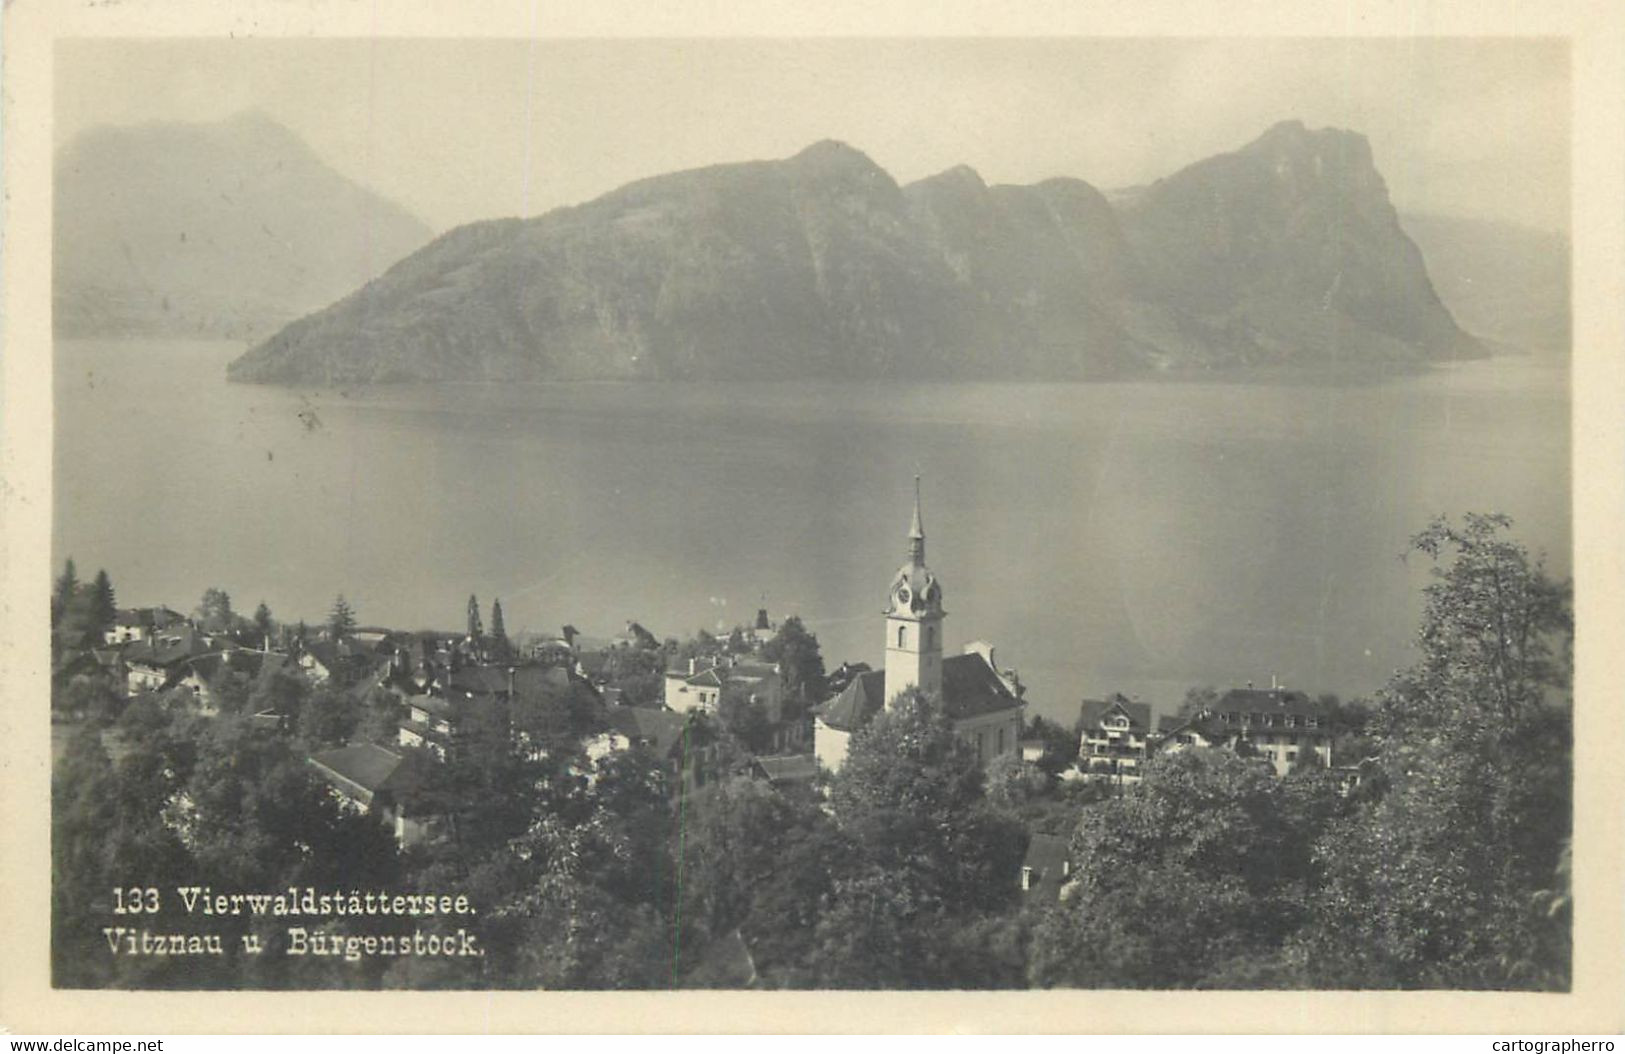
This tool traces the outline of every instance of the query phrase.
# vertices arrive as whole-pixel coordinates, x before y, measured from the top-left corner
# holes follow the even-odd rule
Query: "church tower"
[[[925,565],[925,537],[922,525],[920,503],[920,478],[916,476],[913,518],[908,536],[907,561],[895,575],[890,587],[886,612],[885,693],[887,704],[907,687],[917,686],[925,692],[940,695],[942,688],[942,622],[944,615],[941,585]]]

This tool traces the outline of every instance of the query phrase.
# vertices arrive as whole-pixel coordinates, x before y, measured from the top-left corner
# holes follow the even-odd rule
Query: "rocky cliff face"
[[[1091,378],[1150,368],[1210,367],[1259,362],[1425,358],[1473,351],[1434,296],[1415,248],[1400,230],[1363,139],[1285,125],[1236,154],[1201,163],[1147,189],[1119,208],[1081,180],[1058,179],[1031,186],[990,186],[964,166],[901,188],[863,153],[843,144],[823,141],[786,160],[718,166],[641,180],[587,204],[529,219],[485,222],[452,231],[337,304],[285,328],[232,365],[234,380],[328,384],[446,379],[929,377]]]
[[[1212,332],[1234,355],[1251,362],[1469,357],[1481,351],[1456,325],[1434,291],[1419,251],[1402,229],[1364,137],[1340,130],[1309,131],[1299,122],[1285,122],[1238,151],[1204,160],[1142,190],[1121,207],[1124,228],[1140,266],[1145,297],[1168,305]]]
[[[431,231],[411,215],[330,169],[294,134],[262,114],[248,113],[214,125],[162,124],[91,130],[63,147],[54,168],[54,310],[56,331],[63,336],[143,336],[264,337],[295,318],[338,299],[429,240]]]

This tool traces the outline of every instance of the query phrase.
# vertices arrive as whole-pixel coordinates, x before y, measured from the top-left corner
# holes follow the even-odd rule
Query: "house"
[[[206,653],[209,649],[189,623],[175,623],[125,646],[120,656],[126,673],[126,689],[131,694],[163,690],[180,679],[189,660]]]
[[[1080,716],[1075,727],[1080,737],[1078,768],[1089,778],[1127,784],[1139,783],[1151,742],[1151,708],[1149,704],[1130,700],[1119,693],[1104,700],[1083,700],[1080,709]]]
[[[373,673],[378,665],[387,664],[388,659],[379,660],[372,648],[355,642],[348,638],[335,640],[319,640],[302,645],[297,651],[295,662],[312,684],[320,685],[330,681],[339,686],[349,686]]]
[[[1219,747],[1257,756],[1269,763],[1277,775],[1283,776],[1302,763],[1331,768],[1334,732],[1326,706],[1302,693],[1279,688],[1257,689],[1250,687],[1228,691],[1219,701],[1182,720],[1169,723],[1155,748],[1168,753],[1192,747]]]
[[[641,748],[650,751],[660,762],[665,772],[669,790],[674,794],[691,792],[698,789],[717,776],[717,735],[705,722],[695,720],[695,716],[642,707],[621,707],[608,713],[609,732],[587,746],[588,756],[601,755],[613,749]]]
[[[398,843],[404,847],[420,843],[430,836],[430,827],[426,817],[413,815],[409,805],[413,781],[410,768],[403,765],[404,755],[370,743],[362,743],[317,753],[307,759],[317,776],[327,784],[332,795],[348,807],[361,813],[377,816],[390,827]]]
[[[406,702],[409,717],[398,728],[398,742],[402,747],[427,749],[443,761],[446,757],[454,734],[453,705],[445,698],[424,694],[409,697]]]
[[[103,634],[104,644],[120,644],[147,639],[157,632],[169,629],[187,621],[183,615],[165,607],[153,608],[120,609],[116,611],[112,625]]]
[[[717,711],[724,693],[732,690],[752,702],[763,703],[770,721],[776,724],[782,720],[784,696],[783,679],[777,664],[742,661],[735,658],[710,660],[689,659],[684,666],[665,672],[664,701],[667,708],[680,713],[698,710],[709,713]]]
[[[1050,902],[1059,900],[1062,887],[1071,878],[1071,866],[1067,839],[1059,836],[1035,832],[1030,839],[1019,874],[1020,888],[1025,897]]]
[[[723,673],[715,666],[701,666],[696,659],[688,659],[685,669],[667,670],[664,680],[664,702],[667,709],[680,713],[685,713],[695,710],[714,714],[719,706],[724,683]]]
[[[821,767],[837,772],[845,759],[852,733],[872,719],[906,689],[915,687],[939,701],[956,734],[985,762],[1017,750],[1026,711],[1018,682],[1011,672],[998,670],[991,645],[978,641],[966,646],[964,654],[943,658],[942,624],[945,617],[942,584],[926,564],[917,477],[916,498],[908,539],[907,560],[891,579],[884,613],[886,660],[882,670],[855,673],[845,687],[815,710],[814,752]]]
[[[216,698],[216,687],[221,677],[227,675],[235,677],[243,687],[245,695],[250,685],[259,678],[268,666],[274,669],[287,660],[281,654],[236,649],[201,654],[187,660],[174,686],[192,692],[199,710],[205,717],[219,714],[220,700]]]

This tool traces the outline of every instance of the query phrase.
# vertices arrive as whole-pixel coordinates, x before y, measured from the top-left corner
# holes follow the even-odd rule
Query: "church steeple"
[[[908,556],[914,564],[923,565],[925,558],[925,538],[921,517],[920,476],[915,474],[915,498],[911,525],[908,536]]]
[[[942,620],[944,616],[941,585],[925,564],[925,540],[921,512],[920,477],[916,475],[914,505],[908,537],[907,562],[895,574],[889,589],[886,616],[886,696],[888,701],[909,686],[916,686],[929,693],[939,693],[941,689]]]

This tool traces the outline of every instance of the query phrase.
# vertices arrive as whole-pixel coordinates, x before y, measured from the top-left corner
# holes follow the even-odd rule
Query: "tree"
[[[1306,927],[1297,949],[1313,982],[1365,987],[1566,988],[1570,973],[1567,921],[1539,910],[1540,894],[1557,883],[1571,826],[1572,742],[1569,660],[1573,630],[1568,584],[1548,578],[1540,561],[1504,535],[1511,521],[1499,516],[1469,515],[1460,527],[1439,519],[1412,540],[1413,549],[1435,561],[1418,639],[1421,659],[1396,675],[1379,697],[1374,736],[1387,791],[1330,830],[1316,851],[1327,878],[1313,925]]]
[[[353,634],[357,624],[353,609],[342,593],[337,595],[328,617],[328,628],[332,639],[338,640]]]
[[[870,859],[889,872],[907,872],[918,881],[918,895],[968,909],[1006,904],[1016,887],[1016,876],[1025,848],[1025,835],[1015,823],[990,814],[982,807],[983,775],[974,752],[963,744],[941,713],[938,701],[912,687],[899,694],[886,709],[853,734],[845,761],[831,784],[829,802],[836,823]]]
[[[1052,778],[1037,765],[1024,760],[1019,752],[1009,752],[990,760],[985,771],[986,798],[995,805],[1008,809],[1015,809],[1042,795],[1050,788]]]
[[[1036,714],[1029,722],[1026,736],[1043,740],[1044,750],[1037,763],[1038,767],[1051,775],[1058,775],[1074,764],[1079,756],[1080,737],[1077,733],[1069,731],[1063,726]]]
[[[506,634],[502,607],[499,599],[493,599],[491,613],[491,648],[495,661],[505,662],[511,655],[511,645]]]
[[[779,664],[787,694],[808,701],[819,701],[824,689],[825,670],[816,636],[806,630],[798,616],[791,616],[785,620],[774,637],[763,646],[763,655],[769,661]]]
[[[382,744],[392,744],[397,742],[400,724],[404,716],[404,708],[396,695],[386,688],[377,685],[368,691],[361,710],[360,736],[367,741]]]
[[[746,752],[764,753],[770,749],[774,730],[765,703],[752,697],[749,690],[737,685],[728,685],[721,692],[717,714],[724,731],[733,737]]]
[[[78,582],[74,560],[70,555],[65,562],[63,571],[55,580],[52,597],[52,622],[54,626],[61,620],[78,589]]]
[[[253,621],[262,643],[270,638],[274,630],[275,626],[271,611],[263,600],[257,606],[253,615]]]
[[[355,733],[361,721],[360,707],[350,693],[326,684],[314,688],[299,711],[298,730],[300,737],[314,750],[345,745]]]
[[[1285,940],[1305,915],[1314,831],[1293,826],[1320,817],[1317,811],[1289,806],[1283,785],[1267,768],[1222,750],[1196,749],[1153,757],[1140,783],[1119,797],[1095,805],[1081,812],[1070,848],[1075,883],[1067,900],[1040,923],[1034,935],[1032,981],[1041,985],[1160,987],[1212,986],[1239,961],[1275,963]]]
[[[483,624],[481,618],[477,597],[471,593],[468,603],[467,614],[467,638],[477,644],[482,641],[484,637]]]
[[[209,587],[205,591],[195,612],[200,627],[207,631],[214,632],[226,631],[234,627],[234,615],[229,594],[223,589],[216,587]]]
[[[1179,718],[1190,718],[1217,705],[1221,697],[1219,691],[1214,686],[1201,686],[1188,689],[1177,712]]]
[[[779,867],[783,839],[794,820],[792,804],[764,782],[742,776],[709,784],[685,801],[680,853],[681,877],[680,888],[685,916],[701,924],[709,935],[719,936],[740,925],[749,912],[756,887]]]
[[[109,577],[105,569],[99,569],[92,583],[90,610],[92,623],[96,633],[100,634],[111,628],[116,617],[117,611],[115,593]]]

